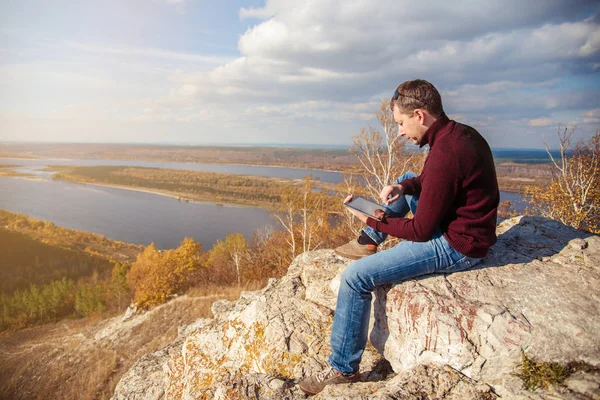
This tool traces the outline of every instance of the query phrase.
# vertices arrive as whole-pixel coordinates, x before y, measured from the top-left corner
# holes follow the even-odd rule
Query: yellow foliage
[[[207,268],[213,269],[216,275],[219,275],[230,282],[234,280],[232,278],[234,275],[238,285],[241,285],[242,276],[244,267],[248,262],[249,247],[243,235],[239,233],[234,233],[226,236],[225,242],[219,239],[209,252],[207,263]]]
[[[200,254],[201,245],[190,238],[185,238],[177,249],[158,251],[153,244],[145,248],[132,266],[128,274],[129,285],[135,288],[134,302],[138,307],[147,308],[165,302],[169,296],[177,293],[184,288],[191,274],[200,264]]]
[[[282,201],[274,215],[287,233],[288,239],[286,240],[289,248],[291,258],[303,252],[314,250],[322,247],[329,235],[330,226],[329,221],[329,213],[341,207],[341,201],[322,192],[315,190],[312,176],[308,175],[303,179],[301,188],[288,188],[280,194]]]
[[[578,143],[574,150],[570,150],[570,141],[575,129],[569,131],[566,127],[563,132],[559,131],[561,160],[552,159],[555,169],[551,183],[544,186],[526,188],[525,195],[528,197],[534,213],[559,221],[566,225],[596,233],[600,233],[600,130],[588,141]]]

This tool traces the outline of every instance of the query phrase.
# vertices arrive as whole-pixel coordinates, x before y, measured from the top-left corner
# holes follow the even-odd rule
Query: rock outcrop
[[[315,399],[413,399],[425,399],[562,398],[571,399],[600,398],[598,375],[588,369],[571,376],[564,386],[529,393],[515,374],[524,354],[540,361],[567,363],[577,361],[596,367],[600,365],[600,238],[543,218],[519,217],[498,226],[499,241],[481,264],[471,270],[448,275],[433,275],[378,289],[374,296],[370,340],[361,364],[361,382],[325,388]],[[236,302],[219,301],[212,305],[215,318],[200,320],[182,330],[178,339],[165,349],[145,356],[121,379],[112,399],[212,398],[289,399],[305,397],[295,384],[297,380],[326,366],[329,353],[329,338],[340,274],[350,261],[335,256],[329,249],[299,255],[283,278],[271,280],[265,290],[244,293]]]

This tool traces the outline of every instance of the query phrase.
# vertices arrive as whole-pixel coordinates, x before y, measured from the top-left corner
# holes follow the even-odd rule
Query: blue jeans
[[[388,284],[397,284],[409,279],[428,274],[456,272],[470,268],[480,260],[465,256],[453,249],[438,229],[432,238],[426,242],[413,242],[405,240],[390,249],[379,252],[351,263],[342,274],[330,342],[332,353],[329,359],[330,366],[343,374],[351,374],[359,370],[360,361],[367,341],[372,295],[377,286]],[[415,214],[418,203],[418,196],[403,195],[388,207],[395,217],[404,217],[409,209]],[[363,230],[378,243],[383,242],[387,235],[368,227]],[[417,175],[409,172],[402,175],[397,182]]]

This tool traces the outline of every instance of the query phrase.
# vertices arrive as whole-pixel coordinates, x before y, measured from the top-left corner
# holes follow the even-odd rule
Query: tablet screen
[[[374,210],[381,210],[389,215],[387,208],[374,202],[360,196],[354,196],[352,200],[347,203],[344,203],[344,205],[377,220],[381,221],[381,219],[374,216]]]

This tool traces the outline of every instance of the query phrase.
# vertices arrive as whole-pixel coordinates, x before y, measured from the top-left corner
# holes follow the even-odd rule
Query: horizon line
[[[24,145],[49,144],[60,145],[110,145],[121,146],[125,145],[142,146],[186,147],[256,147],[279,148],[310,148],[314,149],[325,148],[338,148],[340,149],[352,147],[352,144],[303,143],[283,142],[260,142],[238,143],[221,143],[217,142],[209,143],[173,142],[82,142],[60,141],[0,141],[0,145],[6,144],[9,145],[19,144]],[[546,148],[526,147],[513,147],[495,146],[490,148],[494,151],[546,151]],[[417,147],[412,145],[408,147]]]

